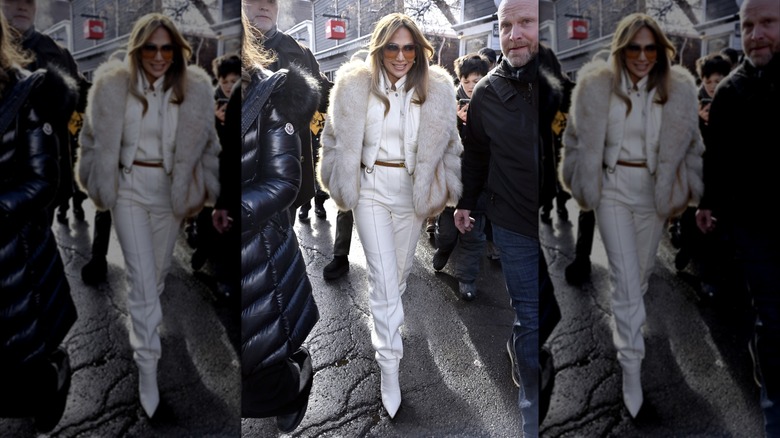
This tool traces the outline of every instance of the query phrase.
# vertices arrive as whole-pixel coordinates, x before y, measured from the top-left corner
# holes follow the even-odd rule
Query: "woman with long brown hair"
[[[129,285],[128,306],[132,324],[130,342],[139,371],[139,389],[141,406],[150,418],[160,402],[157,384],[157,363],[161,355],[161,344],[158,329],[162,321],[160,298],[171,262],[175,242],[184,218],[194,216],[207,203],[213,203],[219,191],[217,156],[220,148],[213,120],[213,105],[211,80],[205,71],[196,66],[186,66],[192,49],[170,19],[154,12],[137,19],[129,38],[126,61],[111,60],[98,67],[88,98],[84,124],[80,137],[79,180],[99,209],[110,209],[124,257]]]
[[[399,372],[403,349],[400,327],[405,321],[401,296],[405,291],[423,221],[440,213],[447,204],[455,206],[461,193],[460,168],[461,143],[452,116],[457,110],[452,77],[442,67],[428,65],[434,50],[413,20],[404,14],[394,13],[381,18],[372,33],[367,60],[347,63],[338,70],[322,139],[323,148],[319,170],[321,183],[341,210],[353,210],[356,227],[367,259],[369,304],[373,318],[372,342],[381,372],[381,397],[388,414],[393,418],[401,404]]]
[[[612,286],[612,309],[615,322],[613,339],[623,374],[623,400],[633,418],[644,403],[640,375],[645,349],[641,328],[646,318],[643,297],[647,290],[659,242],[667,219],[698,199],[702,192],[702,161],[703,145],[698,131],[696,87],[692,75],[682,67],[672,65],[675,49],[653,18],[636,12],[624,18],[618,25],[611,44],[611,55],[608,61],[594,61],[581,68],[573,95],[569,121],[564,136],[565,157],[562,166],[563,180],[583,210],[595,210],[600,233],[606,249]]]

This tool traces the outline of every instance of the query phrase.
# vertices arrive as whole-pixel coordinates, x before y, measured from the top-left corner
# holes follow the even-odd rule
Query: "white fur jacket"
[[[138,146],[126,144],[128,138],[138,138],[140,134],[129,136],[125,133],[126,124],[140,125],[139,115],[130,109],[136,105],[129,105],[128,99],[137,99],[129,94],[130,72],[126,63],[116,60],[103,63],[96,71],[94,83],[89,92],[83,127],[79,138],[78,181],[99,209],[111,209],[116,203],[121,162],[127,168],[127,149]],[[209,77],[204,70],[196,66],[188,66],[183,101],[173,113],[178,113],[175,133],[171,142],[164,141],[163,152],[165,169],[172,177],[171,198],[173,212],[178,217],[187,217],[195,215],[206,205],[213,205],[219,192],[219,170],[218,157],[220,146],[215,127],[213,111],[213,88]]]
[[[361,159],[368,168],[373,167],[376,159],[381,132],[375,125],[381,126],[383,107],[378,116],[369,108],[371,76],[369,66],[361,61],[346,63],[339,69],[334,87],[331,92],[330,105],[321,141],[323,147],[318,168],[318,174],[321,184],[341,210],[350,210],[357,206],[360,188]],[[446,205],[456,205],[462,191],[460,156],[463,150],[454,117],[457,111],[453,80],[445,69],[433,65],[429,69],[429,85],[427,98],[418,111],[413,109],[406,114],[419,114],[418,132],[407,137],[405,144],[407,170],[413,174],[413,203],[416,214],[423,217],[432,217],[442,211]],[[409,144],[409,137],[417,140]]]
[[[598,208],[600,202],[604,167],[614,168],[620,150],[620,144],[607,144],[607,132],[621,131],[612,137],[622,138],[622,124],[625,120],[625,105],[621,105],[623,114],[614,114],[615,98],[611,99],[613,71],[610,65],[603,61],[595,61],[585,65],[579,73],[577,84],[573,92],[570,112],[564,136],[564,155],[561,166],[562,181],[583,209],[589,210]],[[659,216],[666,218],[679,213],[690,204],[695,206],[703,191],[702,168],[703,143],[699,132],[697,90],[692,76],[684,67],[672,66],[669,97],[664,105],[652,104],[650,111],[660,112],[660,127],[646,134],[649,141],[646,149],[647,165],[655,180],[655,205]]]

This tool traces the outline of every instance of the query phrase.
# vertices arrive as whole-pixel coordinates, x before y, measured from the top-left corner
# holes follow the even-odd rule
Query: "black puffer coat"
[[[242,283],[242,374],[247,376],[267,366],[288,358],[303,342],[319,317],[302,256],[288,210],[296,197],[301,181],[300,145],[299,130],[309,130],[309,123],[317,107],[319,96],[316,80],[294,68],[273,73],[274,78],[269,78],[270,72],[260,72],[252,77],[252,87],[279,78],[278,83],[260,113],[242,139],[241,177]],[[251,105],[257,100],[244,101],[242,116],[249,114]]]
[[[59,178],[58,159],[58,140],[52,126],[62,122],[62,117],[68,118],[74,109],[77,94],[74,83],[55,73],[41,71],[31,74],[25,71],[11,71],[12,83],[6,84],[2,92],[2,102],[6,101],[17,81],[32,81],[36,84],[27,97],[26,101],[0,139],[0,372],[10,372],[51,352],[59,345],[76,319],[76,313],[58,249],[51,230],[47,208],[54,199]]]

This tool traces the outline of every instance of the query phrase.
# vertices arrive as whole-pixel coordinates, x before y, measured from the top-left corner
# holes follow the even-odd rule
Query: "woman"
[[[64,126],[75,106],[77,95],[75,85],[58,74],[41,70],[34,73],[21,69],[29,60],[12,45],[6,21],[0,10],[0,292],[0,411],[0,417],[16,417],[35,416],[37,430],[47,432],[54,428],[63,414],[71,378],[68,354],[60,345],[76,318],[76,312],[56,242],[50,227],[51,223],[49,209],[54,201],[59,179],[58,138],[51,126]]]
[[[364,62],[351,62],[338,69],[336,83],[331,93],[331,104],[322,139],[323,149],[319,176],[324,187],[341,210],[353,210],[356,227],[367,259],[369,283],[369,301],[373,318],[372,341],[380,368],[382,401],[390,416],[394,416],[401,403],[401,394],[398,378],[403,349],[399,328],[403,323],[403,307],[401,301],[423,221],[441,212],[446,204],[455,205],[461,193],[460,170],[461,143],[452,117],[457,111],[452,77],[443,69],[427,64],[434,51],[415,23],[406,15],[395,13],[383,17],[376,26],[369,43],[369,58]]]
[[[94,83],[89,93],[84,124],[80,137],[79,180],[99,209],[110,209],[125,262],[129,286],[128,305],[132,323],[130,341],[139,371],[140,402],[147,415],[151,418],[158,406],[157,365],[162,350],[158,328],[162,321],[160,298],[171,262],[174,245],[184,218],[196,215],[206,203],[213,203],[218,193],[218,159],[219,147],[213,117],[213,90],[209,76],[199,67],[186,65],[192,49],[168,17],[156,13],[143,16],[134,25],[128,44],[126,62],[112,60],[101,65],[95,73]]]
[[[310,354],[301,345],[319,318],[305,264],[294,230],[290,207],[296,198],[302,179],[300,130],[309,129],[309,122],[317,109],[320,97],[318,82],[295,67],[273,73],[263,68],[272,61],[256,42],[254,30],[244,15],[243,72],[242,78],[243,100],[240,115],[228,110],[228,128],[237,131],[230,122],[241,118],[241,195],[242,355],[242,417],[277,417],[277,425],[281,432],[290,432],[296,428],[305,414],[313,378]]]
[[[583,210],[594,209],[608,258],[612,285],[612,307],[615,323],[613,338],[623,372],[623,400],[631,416],[636,416],[643,402],[640,373],[645,350],[641,327],[645,321],[644,295],[653,266],[659,241],[667,219],[685,209],[689,203],[696,203],[702,191],[702,161],[703,145],[698,131],[696,87],[692,75],[681,66],[670,66],[675,50],[655,21],[647,15],[636,13],[625,17],[618,25],[611,44],[611,61],[594,61],[582,67],[574,90],[569,122],[564,133],[565,156],[562,166],[563,180]]]

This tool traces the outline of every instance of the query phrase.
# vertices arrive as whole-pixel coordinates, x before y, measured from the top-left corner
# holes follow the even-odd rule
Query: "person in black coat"
[[[277,417],[277,425],[282,432],[290,432],[296,428],[305,413],[312,382],[311,360],[308,351],[300,347],[319,317],[302,254],[294,231],[290,206],[296,198],[301,182],[301,144],[298,132],[309,129],[309,123],[319,101],[317,82],[297,67],[272,73],[261,66],[267,65],[267,54],[260,55],[259,48],[251,43],[251,32],[245,22],[245,40],[243,49],[245,60],[242,82],[245,86],[242,105],[241,188],[240,226],[241,230],[242,325],[241,336],[242,378],[242,417]]]
[[[59,138],[60,156],[60,180],[55,201],[50,207],[52,216],[58,206],[57,220],[66,225],[68,221],[67,214],[69,201],[73,197],[73,208],[75,217],[80,221],[84,221],[84,212],[81,205],[87,196],[78,187],[74,180],[73,171],[78,145],[78,125],[84,110],[89,83],[79,71],[76,63],[70,52],[59,44],[51,37],[38,31],[34,26],[37,7],[37,0],[17,1],[2,0],[0,3],[10,26],[19,32],[20,37],[18,42],[23,50],[33,55],[24,68],[32,72],[41,69],[57,68],[60,73],[70,76],[77,83],[79,90],[76,109],[78,116],[72,118],[70,113],[53,127]]]
[[[58,137],[52,127],[72,113],[77,95],[74,84],[56,72],[40,70],[32,74],[13,65],[23,65],[26,60],[9,42],[6,21],[0,14],[0,395],[0,417],[35,417],[38,430],[46,433],[56,426],[63,413],[70,382],[70,366],[67,352],[59,346],[76,319],[76,312],[59,252],[50,225],[49,208],[54,201],[59,179]]]
[[[280,31],[277,26],[278,15],[281,1],[256,1],[243,3],[245,10],[257,37],[253,43],[262,45],[263,49],[271,52],[275,58],[265,67],[271,72],[289,68],[294,64],[301,67],[317,81],[321,98],[316,109],[323,114],[327,113],[328,103],[327,94],[332,85],[320,71],[319,65],[311,50],[298,42],[295,38]],[[311,206],[311,199],[315,197],[315,212],[318,217],[324,218],[326,213],[323,204],[328,195],[318,187],[314,172],[314,160],[312,132],[309,128],[298,131],[301,142],[301,163],[302,171],[300,188],[295,200],[290,207],[293,212],[300,207],[299,218],[304,220],[308,218],[308,213]]]

